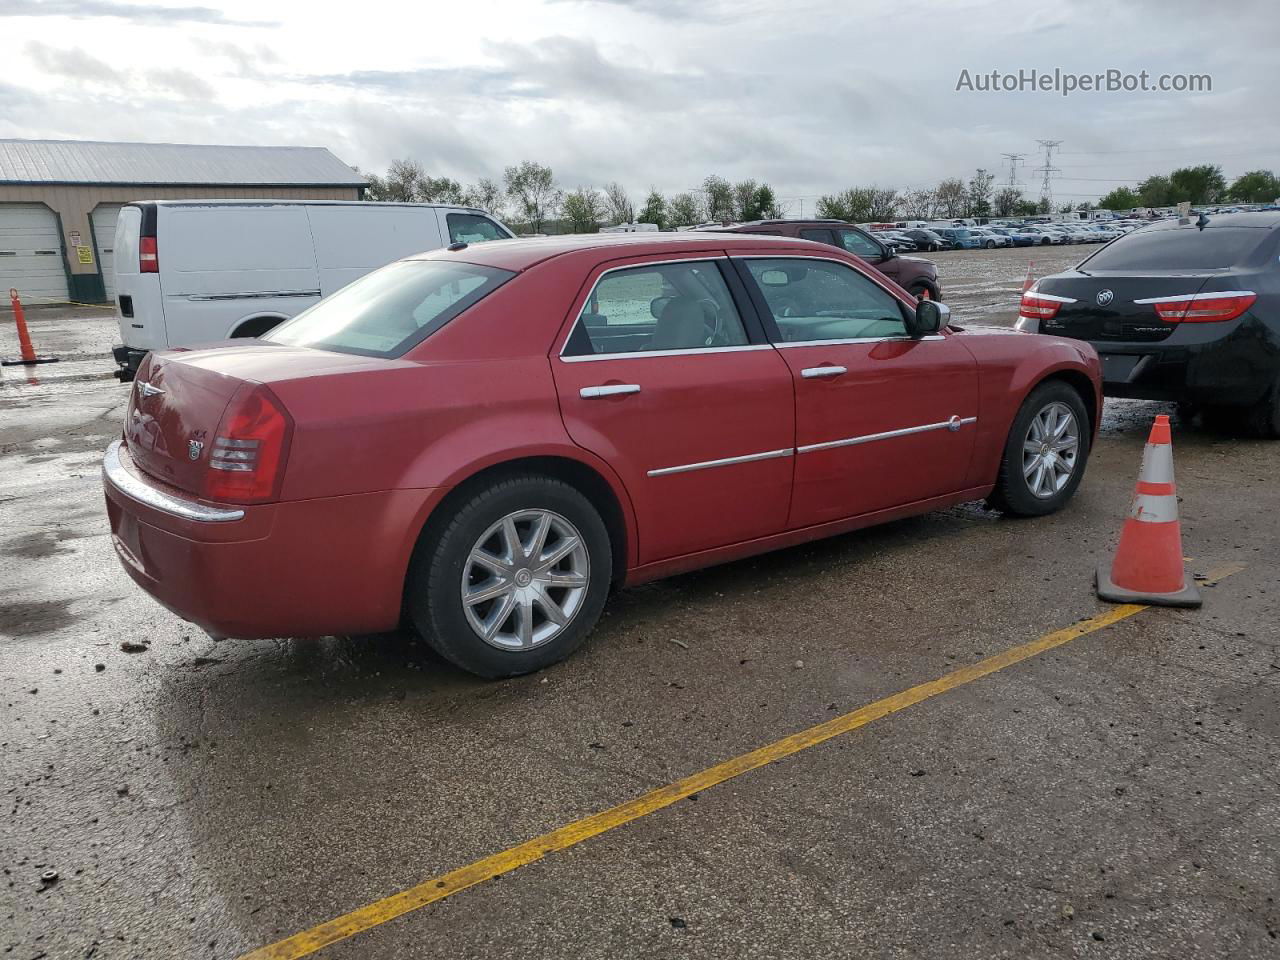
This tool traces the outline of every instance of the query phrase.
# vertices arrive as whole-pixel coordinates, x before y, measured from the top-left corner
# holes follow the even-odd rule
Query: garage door
[[[32,299],[68,300],[68,290],[56,215],[42,204],[22,204],[0,203],[0,293],[6,293],[10,287],[18,288],[21,296]]]
[[[114,300],[115,292],[114,286],[115,280],[113,264],[113,248],[115,229],[119,213],[122,205],[116,204],[105,204],[97,207],[91,214],[96,245],[97,259],[101,269],[108,300]]]

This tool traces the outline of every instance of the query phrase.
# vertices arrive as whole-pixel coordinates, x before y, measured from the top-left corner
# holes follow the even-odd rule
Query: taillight
[[[155,237],[141,236],[139,240],[139,273],[158,273],[158,254],[157,241]]]
[[[1150,304],[1161,319],[1168,323],[1204,323],[1229,321],[1242,315],[1257,299],[1256,293],[1249,291],[1232,291],[1219,293],[1204,293],[1173,297],[1136,300],[1134,304]]]
[[[262,502],[273,499],[278,494],[293,427],[292,420],[279,402],[266,387],[245,384],[239,388],[229,404],[213,439],[209,455],[209,468],[205,484],[205,494],[210,499],[238,503]]]
[[[1063,297],[1040,293],[1037,289],[1038,283],[1023,293],[1020,304],[1019,311],[1019,317],[1036,320],[1044,320],[1053,318],[1059,310],[1063,304],[1077,302],[1072,298]]]

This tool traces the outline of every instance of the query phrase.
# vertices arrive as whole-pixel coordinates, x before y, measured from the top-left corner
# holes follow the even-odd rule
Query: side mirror
[[[950,318],[950,308],[945,304],[931,300],[921,300],[917,302],[913,317],[909,325],[909,332],[912,337],[917,338],[938,333],[942,327],[948,323]]]
[[[896,247],[882,242],[880,244],[882,251],[881,261],[887,261],[897,256]]]

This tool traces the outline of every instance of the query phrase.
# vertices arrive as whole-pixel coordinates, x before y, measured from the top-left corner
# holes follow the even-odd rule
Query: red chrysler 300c
[[[593,628],[612,585],[635,583],[981,497],[1017,516],[1049,513],[1071,497],[1083,474],[1101,406],[1099,360],[1088,343],[1037,335],[952,328],[945,305],[915,299],[851,255],[818,243],[765,236],[683,233],[663,235],[581,236],[454,247],[394,263],[351,284],[258,340],[148,356],[133,387],[123,436],[106,453],[104,479],[114,545],[128,573],[163,605],[216,635],[247,638],[381,632],[409,620],[443,655],[468,670],[490,677],[525,673],[568,656]]]

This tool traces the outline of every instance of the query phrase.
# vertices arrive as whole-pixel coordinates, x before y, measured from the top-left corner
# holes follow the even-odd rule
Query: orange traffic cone
[[[1128,518],[1125,522],[1113,564],[1099,567],[1097,574],[1097,593],[1100,598],[1115,602],[1190,607],[1199,607],[1202,601],[1194,582],[1189,580],[1184,569],[1174,476],[1169,416],[1156,416],[1144,453],[1141,470]]]

